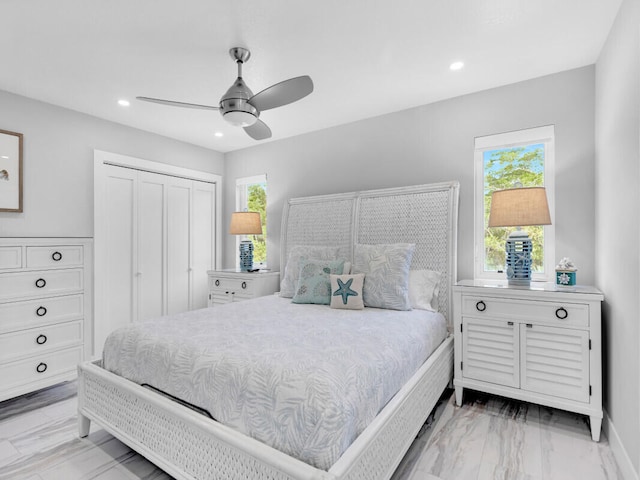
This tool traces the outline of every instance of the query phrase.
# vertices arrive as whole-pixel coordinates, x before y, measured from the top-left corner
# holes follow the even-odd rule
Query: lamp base
[[[531,261],[532,244],[531,240],[526,232],[522,230],[516,230],[510,234],[505,243],[506,253],[506,272],[509,285],[517,285],[526,286],[530,285],[531,279]]]
[[[244,240],[240,242],[239,250],[240,254],[240,271],[249,271],[253,269],[253,245],[252,241],[248,240]]]

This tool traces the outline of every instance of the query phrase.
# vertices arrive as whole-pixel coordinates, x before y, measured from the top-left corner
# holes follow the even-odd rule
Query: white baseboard
[[[634,468],[633,464],[619,437],[614,425],[605,409],[602,428],[608,440],[608,441],[624,480],[640,480],[639,474]]]

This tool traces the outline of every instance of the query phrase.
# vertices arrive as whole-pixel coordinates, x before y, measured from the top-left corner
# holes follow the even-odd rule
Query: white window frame
[[[544,273],[532,273],[532,281],[552,281],[554,273],[555,255],[555,130],[553,125],[544,126],[480,137],[475,137],[474,164],[474,275],[475,279],[498,280],[506,280],[506,272],[488,272],[484,270],[485,259],[484,234],[484,152],[494,150],[536,144],[543,144],[545,149],[544,164],[544,185],[546,192],[552,224],[544,227],[544,258],[543,263]]]
[[[264,183],[267,184],[267,174],[260,174],[252,176],[242,177],[236,179],[236,211],[246,211],[248,207],[247,204],[246,188],[248,185]],[[238,251],[241,241],[246,239],[246,236],[242,235],[236,235],[236,252]],[[267,263],[265,259],[265,262],[255,262],[254,264],[256,268],[267,269]],[[238,254],[236,256],[236,268],[240,267]],[[267,231],[264,232],[265,242],[267,239]]]

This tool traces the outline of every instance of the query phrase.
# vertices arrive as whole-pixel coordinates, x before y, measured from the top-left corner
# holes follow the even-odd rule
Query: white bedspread
[[[327,306],[291,304],[290,299],[268,296],[143,322],[117,330],[106,341],[103,356],[103,367],[139,384],[147,384],[206,410],[218,421],[318,468],[327,470],[446,337],[446,322],[442,315],[422,310],[398,311],[369,308],[360,311],[331,309]]]

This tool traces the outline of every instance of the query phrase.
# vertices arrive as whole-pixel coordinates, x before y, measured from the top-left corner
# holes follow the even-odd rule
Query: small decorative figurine
[[[567,257],[563,257],[560,261],[556,267],[556,284],[563,286],[572,286],[576,284],[576,273],[577,269],[571,259]]]

